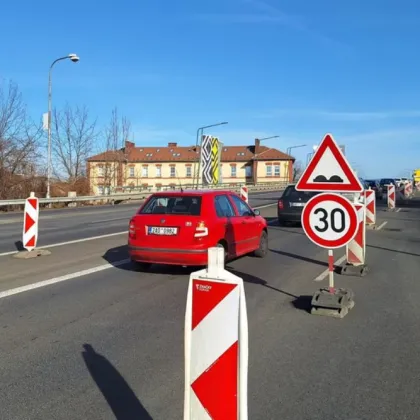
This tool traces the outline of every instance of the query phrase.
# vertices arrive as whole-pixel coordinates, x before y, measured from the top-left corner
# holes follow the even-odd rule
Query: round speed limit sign
[[[308,201],[303,210],[301,218],[302,226],[309,239],[317,245],[329,249],[340,248],[350,242],[356,236],[358,225],[358,217],[356,209],[349,200],[341,195],[332,193],[322,193],[315,196]]]

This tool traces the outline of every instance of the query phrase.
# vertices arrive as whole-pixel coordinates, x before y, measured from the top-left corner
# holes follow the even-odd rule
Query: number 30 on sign
[[[358,225],[358,217],[356,209],[348,199],[339,194],[327,193],[323,193],[315,196],[308,201],[303,210],[301,218],[302,226],[309,239],[317,245],[324,248],[331,249],[339,248],[349,243],[356,236]]]

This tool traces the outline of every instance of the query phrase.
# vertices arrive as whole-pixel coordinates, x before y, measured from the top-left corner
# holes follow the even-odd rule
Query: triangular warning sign
[[[193,280],[192,303],[192,330],[194,330],[197,325],[238,285],[234,284],[202,280]]]
[[[238,357],[238,342],[236,342],[224,353],[205,371],[197,378],[191,386],[202,405],[209,415],[211,419],[236,419],[238,415]]]
[[[364,188],[348,162],[340,148],[335,141],[331,134],[327,134],[315,152],[309,164],[300,178],[295,187],[299,191],[356,192],[362,192]]]

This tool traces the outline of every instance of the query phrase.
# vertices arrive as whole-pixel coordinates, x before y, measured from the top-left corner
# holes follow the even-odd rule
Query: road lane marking
[[[57,247],[67,245],[83,242],[88,241],[99,239],[126,234],[128,233],[128,229],[127,231],[118,232],[96,236],[69,241],[53,244],[37,247],[37,249],[41,249]],[[11,251],[9,252],[2,253],[1,252],[0,257],[3,256],[12,255],[17,253],[20,251]]]
[[[40,288],[54,284],[66,281],[83,276],[99,272],[108,269],[126,264],[130,262],[130,258],[112,263],[108,263],[88,269],[72,273],[62,276],[46,280],[23,286],[11,289],[0,292],[0,299],[32,290]]]
[[[381,223],[376,229],[377,230],[381,230],[388,222],[389,221],[385,221]]]
[[[326,269],[326,270],[319,275],[319,276],[314,279],[314,281],[318,281],[316,282],[322,281],[327,277],[329,273],[329,269]],[[337,266],[339,265],[346,260],[346,255],[341,256],[338,260],[334,262],[334,265]]]
[[[398,208],[396,211],[397,213],[401,211],[401,208]]]
[[[37,247],[39,249],[43,249],[56,247],[74,244],[83,242],[88,241],[100,239],[116,236],[128,233],[128,230],[124,231],[96,236],[78,239],[76,240],[68,241]],[[11,251],[0,253],[0,257],[5,256],[14,255],[20,251]],[[277,203],[270,204],[256,207],[253,209],[260,209],[268,207],[277,205]],[[272,224],[272,222],[276,222],[276,220],[273,221],[268,224]]]

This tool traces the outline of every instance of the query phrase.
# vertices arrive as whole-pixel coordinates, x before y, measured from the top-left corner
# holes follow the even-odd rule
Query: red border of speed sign
[[[338,194],[328,193],[322,193],[311,198],[306,204],[302,212],[301,221],[303,229],[310,240],[319,246],[330,249],[342,247],[350,242],[355,236],[357,232],[359,222],[358,221],[358,215],[356,209],[348,199]],[[309,222],[310,220],[310,215],[312,210],[315,206],[324,201],[333,201],[342,205],[348,213],[350,218],[350,226],[346,234],[341,238],[331,241],[326,240],[318,236],[311,227]]]

